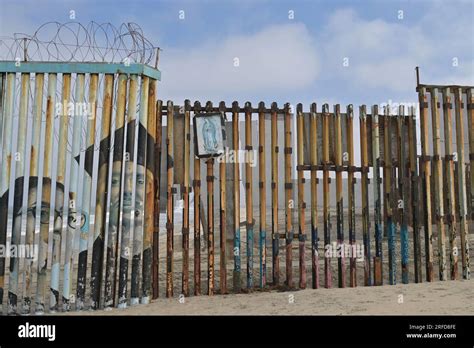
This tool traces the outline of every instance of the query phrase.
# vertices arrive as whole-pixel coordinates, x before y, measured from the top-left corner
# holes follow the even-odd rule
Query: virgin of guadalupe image
[[[217,135],[217,131],[216,127],[214,123],[207,119],[204,119],[204,123],[202,127],[203,140],[203,144],[205,151],[210,153],[214,153],[216,152],[218,148]]]

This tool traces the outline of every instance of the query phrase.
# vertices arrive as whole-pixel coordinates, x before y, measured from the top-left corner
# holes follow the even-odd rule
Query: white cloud
[[[473,48],[469,49],[468,38],[460,36],[460,31],[472,28],[468,14],[460,12],[459,6],[452,7],[440,3],[430,9],[415,22],[362,18],[354,9],[341,9],[334,12],[319,33],[310,34],[306,25],[301,23],[270,26],[255,34],[230,37],[221,42],[206,42],[187,49],[165,48],[160,67],[164,73],[161,85],[163,98],[181,100],[187,97],[205,100],[219,100],[234,97],[240,100],[287,94],[294,96],[304,88],[313,87],[315,81],[332,84],[346,84],[352,88],[382,89],[392,91],[394,99],[399,92],[405,96],[414,91],[416,65],[421,67],[423,83],[445,83],[472,84],[474,79]],[[452,68],[452,59],[459,56],[459,67]],[[345,57],[349,58],[349,67],[344,67],[342,63]],[[234,58],[239,58],[240,67],[234,67]],[[406,16],[414,14],[407,11]],[[443,13],[447,17],[442,21]],[[455,22],[453,16],[459,19]]]
[[[238,93],[250,96],[255,92],[293,90],[307,87],[316,79],[319,69],[319,64],[315,44],[305,25],[301,24],[289,24],[268,27],[256,34],[229,38],[222,42],[210,42],[197,45],[192,48],[180,49],[166,48],[160,66],[163,72],[161,87],[167,98],[173,98],[177,95],[191,95],[197,99],[217,97],[226,94]],[[234,67],[234,61],[237,57],[239,61],[239,67]]]
[[[466,32],[473,26],[467,19],[469,15],[451,7],[439,4],[420,18],[419,24],[408,24],[404,21],[366,20],[362,18],[352,9],[345,9],[337,10],[330,18],[321,37],[323,57],[322,62],[325,71],[331,71],[331,78],[340,78],[355,86],[374,88],[384,87],[395,92],[405,92],[413,90],[415,81],[414,66],[420,66],[426,83],[433,79],[440,83],[453,83],[453,80],[460,80],[472,84],[474,79],[474,69],[469,59],[462,59],[461,56],[472,57],[473,49],[469,44],[468,38],[459,36],[461,26]],[[453,71],[452,66],[452,60],[453,56],[459,56],[464,65]],[[343,67],[343,57],[349,58],[349,67]],[[452,17],[454,11],[459,21],[446,20]],[[446,13],[446,18],[442,20],[442,13]]]
[[[372,88],[383,87],[398,91],[412,88],[414,80],[414,68],[418,62],[432,55],[435,47],[430,46],[419,29],[396,23],[390,23],[379,19],[373,20],[363,20],[352,10],[338,10],[329,20],[323,36],[325,40],[324,50],[325,58],[323,63],[332,65],[330,70],[356,85]],[[343,57],[347,57],[349,61],[349,67],[342,66]]]

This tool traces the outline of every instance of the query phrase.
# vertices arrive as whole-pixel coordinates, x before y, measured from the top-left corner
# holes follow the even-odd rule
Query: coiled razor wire
[[[137,23],[123,23],[118,28],[110,23],[99,23],[92,21],[86,25],[76,22],[61,23],[57,22],[48,22],[41,25],[32,35],[23,33],[14,33],[12,37],[0,36],[0,60],[24,62],[89,62],[112,63],[137,63],[155,65],[159,48],[144,36],[143,31]],[[100,127],[103,91],[100,87],[97,92],[97,122],[95,151],[99,149],[100,139]],[[58,128],[59,116],[55,115],[54,135],[56,144],[59,140],[59,132]],[[69,128],[67,143],[67,151],[71,153],[72,122],[69,121]],[[30,84],[29,101],[30,115],[33,115],[33,86]],[[71,102],[80,102],[75,100],[75,77],[71,81]],[[62,79],[58,77],[56,95],[58,101],[61,97]],[[16,101],[18,103],[21,87],[18,82],[15,89]],[[104,75],[99,75],[99,87],[103,84]],[[83,126],[81,137],[85,138],[86,130]],[[89,80],[85,80],[85,90],[88,90]],[[116,105],[114,92],[114,99],[113,108],[115,113]],[[138,96],[137,101],[137,111],[140,107]],[[116,119],[112,118],[112,128]],[[113,84],[115,91],[117,81]],[[82,147],[81,152],[87,150]],[[19,117],[15,113],[14,117]]]
[[[132,63],[151,64],[156,56],[156,47],[145,37],[140,26],[135,23],[123,23],[118,28],[110,23],[98,23],[93,21],[86,25],[76,22],[61,23],[57,22],[48,22],[40,26],[32,35],[21,33],[16,33],[11,37],[0,37],[0,60],[33,61],[82,62],[98,62],[117,63],[127,61]]]

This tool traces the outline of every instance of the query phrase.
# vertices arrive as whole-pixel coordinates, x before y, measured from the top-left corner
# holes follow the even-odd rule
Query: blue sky
[[[68,22],[70,9],[76,11],[76,21],[86,24],[91,21],[110,22],[117,26],[124,22],[135,22],[141,26],[146,36],[157,46],[162,48],[160,66],[163,76],[158,95],[161,99],[171,99],[178,103],[185,98],[229,102],[233,100],[259,102],[302,102],[306,105],[314,101],[320,105],[325,102],[347,104],[379,104],[391,100],[395,102],[416,102],[414,67],[421,66],[422,83],[440,83],[474,84],[474,2],[465,0],[443,1],[366,1],[252,0],[122,1],[42,1],[0,0],[0,36],[10,36],[16,32],[31,33],[45,21]],[[184,11],[185,19],[179,19],[180,11]],[[236,57],[239,61],[239,67],[234,66]],[[294,11],[294,18],[289,18],[290,11]]]

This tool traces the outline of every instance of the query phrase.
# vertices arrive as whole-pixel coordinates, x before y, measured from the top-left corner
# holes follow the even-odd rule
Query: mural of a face
[[[110,210],[109,208],[110,214],[110,221],[119,222],[118,216],[119,217],[120,194],[121,172],[112,172],[111,185]],[[118,226],[114,224],[110,227],[115,228],[115,232],[118,232]]]
[[[131,227],[132,217],[131,215],[133,206],[132,195],[133,197],[133,190],[132,185],[133,181],[130,175],[128,180],[124,180],[123,206],[122,227],[123,231],[130,231]],[[130,166],[132,165],[126,162],[126,166]]]
[[[44,178],[42,184],[42,196],[39,213],[37,207],[38,181],[38,177],[30,177],[27,199],[27,203],[25,207],[19,206],[15,206],[13,212],[13,229],[16,234],[20,236],[22,212],[26,214],[28,234],[34,237],[34,228],[36,219],[38,219],[42,228],[41,243],[45,245],[38,256],[38,262],[41,266],[41,272],[38,273],[38,287],[41,288],[46,281],[45,274],[47,259],[47,233],[43,234],[44,227],[48,227],[50,218],[50,207],[49,200],[51,189],[51,182],[50,178]],[[20,177],[15,182],[14,194],[17,202],[21,202],[23,187],[24,177]],[[54,217],[54,230],[57,231],[62,223],[62,203],[55,208]],[[57,184],[58,197],[64,198],[64,188],[62,184]],[[5,193],[0,200],[0,206],[7,206],[7,201],[8,193]],[[41,312],[44,307],[43,299],[38,299],[38,312]],[[11,276],[14,277],[19,275],[12,272],[14,263],[11,261],[10,268]],[[31,244],[34,242],[27,240],[26,244]],[[28,257],[33,257],[36,255],[24,255]],[[13,291],[12,296],[17,296]],[[30,300],[26,298],[27,303]],[[46,228],[46,232],[49,230]]]
[[[78,216],[79,214],[76,207],[72,208],[73,207],[69,207],[68,214],[68,226],[73,229],[76,229]],[[79,226],[79,228],[82,228],[84,226],[86,219],[85,215],[83,212],[80,217]]]
[[[56,198],[54,214],[53,229],[53,233],[57,235],[59,234],[60,236],[62,229],[63,220],[64,200],[64,192],[63,188],[60,188],[56,187]]]
[[[34,234],[34,223],[39,220],[40,224],[44,225],[49,223],[50,205],[44,198],[43,196],[40,205],[40,209],[38,213],[37,208],[37,199],[38,189],[37,180],[31,180],[34,178],[30,178],[30,183],[28,192],[27,207],[27,236],[29,233]]]
[[[34,230],[27,233],[34,232],[35,219],[39,219],[41,225],[46,225],[49,223],[50,213],[50,205],[43,192],[51,192],[51,180],[44,180],[42,191],[43,191],[41,205],[38,217],[37,202],[36,198],[38,193],[38,177],[30,177],[29,181],[28,196],[26,209],[27,227]],[[54,220],[54,226],[55,230],[60,228],[62,221],[63,204],[61,203],[58,207],[58,204],[55,209]],[[13,212],[13,227],[16,233],[19,233],[21,226],[20,222],[21,218],[21,213],[24,208],[21,207]],[[64,191],[62,185],[58,185],[57,188],[59,197],[59,201],[63,202],[64,198]],[[23,186],[24,177],[15,184],[15,192],[21,192],[17,189]]]
[[[138,164],[137,169],[136,183],[135,200],[135,215],[134,224],[135,231],[140,231],[143,227],[144,202],[145,186],[145,167]],[[142,244],[142,240],[136,240],[134,237],[134,242],[140,244],[140,245],[134,245],[135,249],[137,247],[139,248],[134,250],[140,250],[141,245]],[[141,235],[140,233],[137,235]]]

